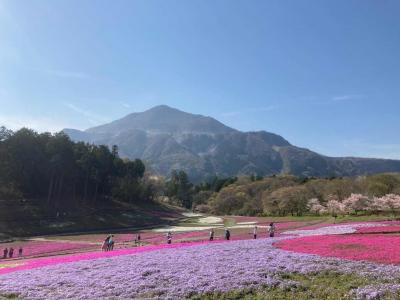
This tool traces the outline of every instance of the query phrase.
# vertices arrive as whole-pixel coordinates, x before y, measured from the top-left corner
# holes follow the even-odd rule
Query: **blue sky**
[[[53,131],[66,127],[84,129],[119,118],[131,112],[144,110],[159,104],[165,104],[190,112],[212,116],[232,127],[242,130],[265,130],[280,134],[294,144],[333,156],[355,156],[400,158],[400,1],[305,0],[301,1],[180,0],[107,1],[41,0],[34,1],[0,0],[0,124],[13,128],[24,126]]]

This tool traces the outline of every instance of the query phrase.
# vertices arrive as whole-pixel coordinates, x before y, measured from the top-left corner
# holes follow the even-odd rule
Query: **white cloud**
[[[129,109],[131,108],[131,105],[128,103],[122,102],[120,103],[122,107]]]
[[[356,100],[360,99],[365,98],[365,96],[360,94],[349,94],[347,95],[342,95],[334,96],[330,99],[333,101],[345,101]]]

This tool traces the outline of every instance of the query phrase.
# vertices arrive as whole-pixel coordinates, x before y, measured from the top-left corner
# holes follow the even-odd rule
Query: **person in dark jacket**
[[[209,237],[209,241],[213,241],[214,239],[214,230],[213,227],[210,231]]]
[[[273,222],[271,222],[268,228],[269,235],[270,237],[274,237],[274,236],[276,229],[276,228]]]
[[[171,232],[168,232],[166,238],[167,236],[167,244],[171,244],[172,242],[172,236]]]
[[[229,229],[226,229],[225,232],[225,238],[226,240],[230,240],[230,234],[231,236]]]

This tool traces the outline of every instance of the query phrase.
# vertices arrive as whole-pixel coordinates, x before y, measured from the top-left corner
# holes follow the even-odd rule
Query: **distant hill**
[[[185,170],[193,180],[197,181],[214,175],[229,176],[251,174],[268,175],[284,173],[288,173],[299,176],[314,176],[319,177],[364,175],[385,172],[400,172],[400,161],[394,160],[345,157],[347,158],[336,158],[324,156],[306,149],[293,146],[281,136],[264,131],[252,132],[242,132],[229,127],[212,118],[188,113],[164,105],[160,105],[141,113],[132,113],[121,119],[82,131],[71,129],[62,130],[75,141],[83,141],[97,144],[118,145],[121,156],[131,158],[139,158],[145,161],[153,172],[163,175],[167,175],[173,170]]]

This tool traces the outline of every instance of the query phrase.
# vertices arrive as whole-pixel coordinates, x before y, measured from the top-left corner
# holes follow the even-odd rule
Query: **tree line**
[[[387,212],[400,212],[400,174],[377,174],[377,175],[340,178],[303,178],[287,175],[271,176],[255,181],[248,177],[241,177],[234,183],[223,188],[218,192],[208,192],[206,199],[198,206],[198,210],[221,215],[229,214],[254,216],[259,215],[278,216],[312,214],[356,214],[362,212],[374,213]]]
[[[103,145],[98,146],[81,142],[76,143],[70,140],[68,136],[61,132],[56,134],[46,133],[38,133],[32,130],[24,128],[14,132],[0,126],[0,199],[21,199],[26,198],[39,199],[50,209],[57,210],[61,207],[68,207],[80,204],[95,206],[98,201],[106,201],[112,198],[127,202],[152,200],[154,195],[152,185],[144,179],[145,169],[144,163],[138,159],[132,161],[119,158],[117,145],[110,148]]]
[[[145,164],[139,159],[134,160],[122,159],[119,155],[117,146],[110,147],[71,141],[64,133],[40,133],[24,128],[15,132],[0,126],[0,200],[9,199],[39,199],[47,209],[56,211],[81,205],[95,207],[101,201],[119,200],[131,203],[142,203],[155,200],[165,201],[175,205],[205,213],[241,215],[274,215],[278,216],[329,213],[333,214],[356,213],[363,211],[375,212],[400,210],[400,174],[382,174],[350,178],[304,178],[287,175],[281,175],[265,177],[255,175],[223,178],[216,176],[203,182],[195,184],[191,182],[184,170],[173,171],[167,178],[147,174]]]

